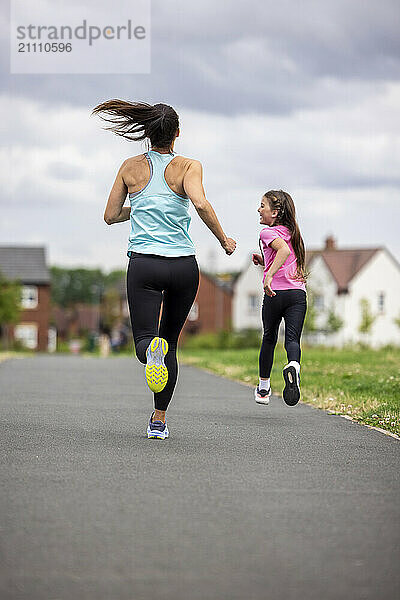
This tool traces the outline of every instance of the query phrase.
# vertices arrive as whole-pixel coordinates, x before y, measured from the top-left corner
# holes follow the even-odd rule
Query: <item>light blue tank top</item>
[[[130,215],[131,231],[129,236],[128,253],[132,251],[145,254],[153,254],[172,257],[194,255],[195,247],[189,235],[189,227],[191,220],[188,212],[189,204],[189,199],[173,192],[166,182],[164,173],[167,166],[176,155],[176,153],[162,154],[152,150],[144,154],[149,162],[150,172],[150,178],[147,184],[141,191],[129,194],[131,208]]]

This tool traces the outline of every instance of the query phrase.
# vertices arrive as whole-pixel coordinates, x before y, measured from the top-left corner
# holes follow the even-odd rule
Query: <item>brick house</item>
[[[22,296],[21,300],[22,310],[19,323],[8,330],[10,340],[19,340],[24,347],[40,351],[47,351],[48,343],[50,308],[50,275],[46,261],[45,247],[0,246],[0,270],[7,279],[18,281],[22,287]]]
[[[214,333],[223,330],[230,330],[232,327],[232,289],[231,284],[205,272],[201,272],[199,288],[195,301],[189,314],[182,333],[182,335],[200,333]]]
[[[65,341],[73,337],[79,337],[90,332],[98,332],[100,321],[100,309],[99,305],[92,305],[81,303],[77,303],[73,307],[65,308],[56,305],[52,307],[51,314],[51,323],[55,326],[57,333],[57,338],[61,341]]]

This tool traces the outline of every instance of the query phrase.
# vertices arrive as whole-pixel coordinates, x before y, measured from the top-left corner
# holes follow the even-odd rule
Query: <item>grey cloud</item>
[[[290,1],[261,3],[255,0],[247,2],[218,4],[209,0],[199,3],[153,0],[152,43],[152,75],[8,75],[8,48],[3,46],[3,84],[12,95],[27,96],[50,103],[61,98],[70,104],[91,106],[106,98],[115,97],[146,99],[151,102],[162,99],[178,106],[231,114],[246,110],[282,114],[306,107],[319,107],[340,102],[362,86],[373,88],[377,81],[396,80],[400,75],[400,45],[398,33],[399,10],[397,2],[372,0],[347,2],[343,0],[297,3]]]

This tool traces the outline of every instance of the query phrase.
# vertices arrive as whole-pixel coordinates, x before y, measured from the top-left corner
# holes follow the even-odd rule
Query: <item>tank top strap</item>
[[[154,151],[150,151],[145,154],[148,161],[149,161],[151,173],[151,179],[149,183],[149,187],[148,192],[156,190],[163,190],[170,191],[166,183],[164,175],[165,169],[175,156],[175,154],[161,154]]]

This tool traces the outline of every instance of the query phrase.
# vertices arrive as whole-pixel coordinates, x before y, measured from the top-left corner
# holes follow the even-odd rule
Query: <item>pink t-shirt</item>
[[[266,273],[274,260],[277,252],[271,248],[269,244],[278,237],[283,239],[288,245],[290,250],[290,254],[284,263],[275,274],[272,279],[272,290],[300,289],[306,290],[306,286],[304,282],[291,278],[296,275],[297,267],[297,260],[291,242],[291,235],[289,229],[283,225],[267,226],[260,232],[260,237],[264,258],[265,269],[264,267],[263,283],[265,280]]]

